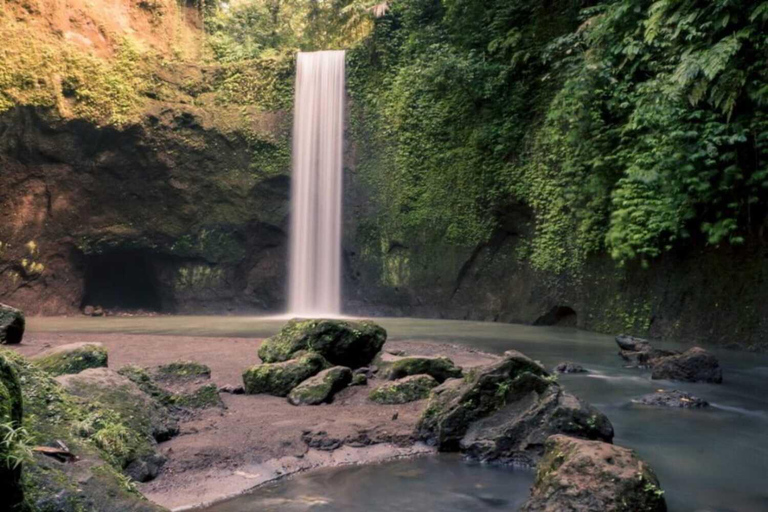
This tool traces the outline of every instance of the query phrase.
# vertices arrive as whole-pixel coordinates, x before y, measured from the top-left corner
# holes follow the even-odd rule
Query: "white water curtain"
[[[294,315],[310,317],[339,315],[341,306],[341,229],[342,165],[345,85],[345,51],[323,51],[298,54],[297,63],[293,134],[293,161],[291,203],[291,235],[289,281],[289,312]]]

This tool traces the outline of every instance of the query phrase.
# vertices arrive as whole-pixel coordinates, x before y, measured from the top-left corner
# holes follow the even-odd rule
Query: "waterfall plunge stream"
[[[341,226],[342,168],[345,80],[345,51],[322,51],[298,54],[297,63],[293,135],[293,167],[291,197],[291,233],[289,283],[289,313],[296,316],[310,317],[339,315],[341,298]]]

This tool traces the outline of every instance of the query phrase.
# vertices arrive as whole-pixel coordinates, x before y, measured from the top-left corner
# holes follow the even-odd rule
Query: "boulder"
[[[292,389],[305,380],[315,375],[328,366],[327,361],[320,355],[316,353],[302,353],[295,359],[277,363],[266,363],[254,366],[246,370],[243,374],[244,389],[247,394],[255,394],[264,393],[284,397],[288,395]]]
[[[108,367],[108,354],[106,348],[100,343],[88,343],[75,343],[58,346],[42,353],[33,358],[34,363],[42,369],[55,376],[67,374],[76,374],[90,368]]]
[[[627,335],[622,334],[616,336],[615,340],[617,344],[622,351],[629,351],[636,352],[651,350],[651,345],[648,340]]]
[[[563,390],[541,365],[516,351],[507,351],[501,361],[469,372],[464,379],[449,380],[432,392],[429,404],[419,421],[418,434],[421,439],[443,451],[462,451],[476,459],[531,464],[540,456],[544,439],[553,433],[567,433],[581,437],[610,441],[613,436],[613,429],[609,421],[602,413]]]
[[[293,405],[318,405],[326,402],[330,402],[335,394],[349,385],[353,378],[351,369],[341,366],[336,366],[331,368],[324,370],[306,380],[291,390],[288,396],[288,401]]]
[[[19,378],[10,361],[0,354],[0,424],[15,429],[22,427],[23,412],[22,393]],[[0,463],[0,494],[4,503],[11,510],[23,502],[24,496],[21,480],[22,465],[10,466],[4,463]],[[0,443],[0,461],[6,461],[14,448],[5,443]]]
[[[264,363],[274,363],[286,361],[295,357],[296,352],[305,351],[318,353],[333,365],[345,366],[353,369],[368,365],[380,351],[386,340],[386,330],[371,321],[353,322],[326,319],[312,320],[300,320],[294,319],[284,326],[278,334],[264,341],[260,347],[258,354]]]
[[[184,383],[196,380],[206,380],[210,378],[211,372],[210,368],[206,365],[191,361],[174,361],[174,362],[158,366],[152,372],[153,376],[159,381],[174,383]]]
[[[16,344],[21,343],[25,329],[25,318],[22,311],[7,305],[0,303],[0,344]]]
[[[389,380],[397,380],[408,376],[424,374],[432,376],[439,384],[450,378],[460,378],[462,375],[462,369],[454,365],[453,361],[446,357],[407,357],[391,362],[384,372],[384,377]]]
[[[60,376],[55,379],[71,394],[82,398],[92,405],[98,404],[119,414],[122,420],[131,431],[142,434],[146,437],[159,441],[168,440],[179,432],[178,423],[166,407],[148,395],[137,385],[125,376],[106,368],[86,369],[78,374]]]
[[[430,375],[413,375],[393,382],[389,382],[382,385],[371,391],[369,395],[369,400],[382,404],[401,404],[423,399],[428,398],[432,389],[438,386],[438,382]]]
[[[699,347],[694,347],[682,353],[682,354],[664,357],[653,361],[651,378],[655,380],[662,379],[692,382],[722,383],[722,370],[717,359],[709,352]]]
[[[553,368],[553,373],[567,374],[576,373],[587,373],[587,370],[582,366],[576,363],[570,362],[562,362]]]
[[[521,512],[591,512],[595,511],[608,512],[640,511],[647,512],[663,512],[667,510],[663,494],[656,476],[646,463],[639,459],[631,450],[603,442],[579,439],[562,435],[554,435],[546,441],[544,454],[537,468],[536,479],[531,491],[531,495],[521,508]]]
[[[704,408],[710,405],[708,402],[689,393],[677,390],[658,390],[657,392],[645,395],[637,399],[632,400],[633,403],[644,405],[659,407],[688,408]]]
[[[680,354],[679,352],[648,347],[647,349],[639,351],[633,351],[621,350],[618,355],[628,363],[627,367],[644,368],[649,368],[653,366],[654,362],[662,358]]]
[[[352,386],[363,386],[367,385],[368,381],[368,378],[365,373],[356,373],[355,375],[354,373],[352,380],[349,385]]]
[[[129,379],[107,368],[86,369],[78,374],[63,375],[55,378],[70,394],[81,398],[90,410],[89,414],[75,425],[75,430],[80,436],[89,438],[132,478],[142,482],[155,478],[166,459],[156,449],[157,442],[169,439],[179,432],[177,421],[164,406],[150,397]]]

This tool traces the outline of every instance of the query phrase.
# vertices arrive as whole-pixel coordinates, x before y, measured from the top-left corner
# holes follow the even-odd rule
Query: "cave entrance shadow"
[[[159,293],[159,286],[155,269],[147,255],[139,251],[123,251],[102,254],[86,255],[84,259],[85,271],[85,289],[81,306],[101,306],[106,309],[123,310],[161,311],[162,305]]]
[[[573,327],[577,327],[577,314],[575,310],[568,306],[563,306],[559,305],[552,308],[545,314],[538,317],[533,324],[535,326],[550,326]]]

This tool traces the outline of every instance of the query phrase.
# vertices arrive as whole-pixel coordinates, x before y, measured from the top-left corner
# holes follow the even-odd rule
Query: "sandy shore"
[[[264,395],[236,395],[221,393],[227,408],[203,410],[182,422],[180,435],[159,445],[169,460],[156,480],[140,485],[140,490],[151,500],[172,510],[182,510],[218,501],[244,492],[258,485],[296,472],[325,467],[376,462],[428,453],[432,450],[413,439],[414,426],[427,401],[398,405],[379,405],[366,400],[370,390],[381,382],[374,379],[366,386],[349,388],[338,394],[332,404],[310,407],[293,407],[285,399]],[[127,364],[151,366],[181,359],[207,364],[212,370],[211,380],[220,386],[241,384],[241,373],[246,367],[258,363],[258,339],[116,334],[36,333],[32,332],[15,349],[28,357],[54,346],[79,341],[101,342],[109,349],[109,367],[116,370]],[[403,351],[409,355],[445,355],[464,367],[486,364],[494,360],[494,356],[451,345],[426,342],[396,341],[385,344],[385,351]]]

